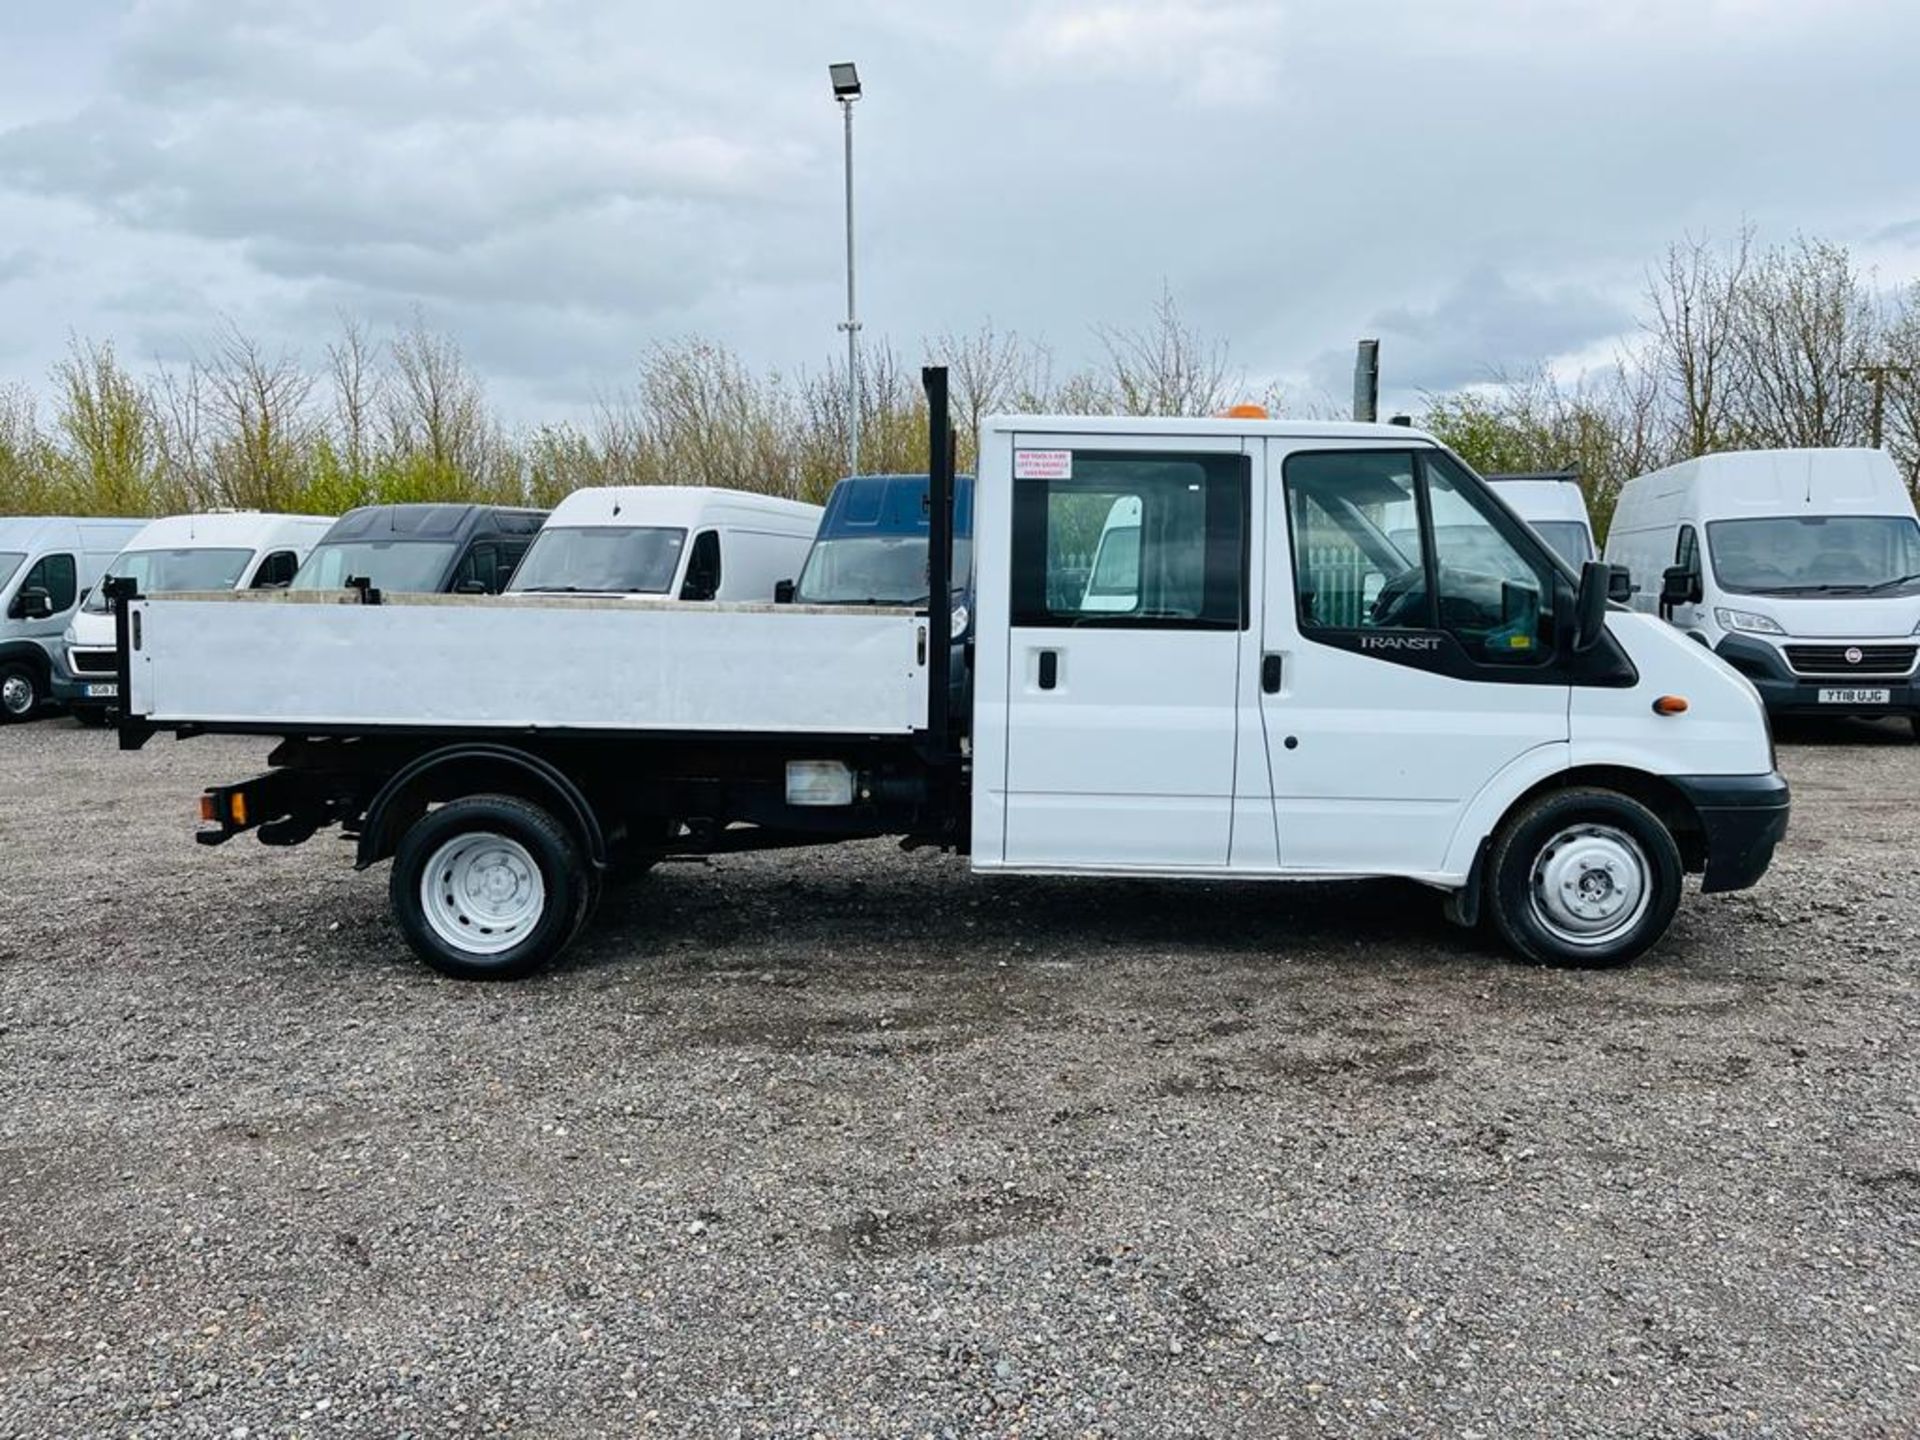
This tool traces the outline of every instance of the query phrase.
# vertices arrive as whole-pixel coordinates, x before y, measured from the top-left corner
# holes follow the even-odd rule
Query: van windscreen
[[[1578,521],[1566,520],[1534,520],[1527,522],[1553,550],[1577,571],[1587,562],[1595,558],[1587,528]]]
[[[142,596],[162,593],[231,590],[237,585],[255,551],[247,548],[188,548],[123,552],[112,564],[105,578],[135,578]],[[89,613],[106,613],[108,605],[103,583],[93,588],[82,608]]]
[[[296,574],[289,588],[295,590],[332,590],[344,588],[351,577],[366,577],[376,589],[405,593],[437,592],[456,548],[452,542],[385,540],[326,543],[316,547]]]
[[[1708,547],[1716,579],[1724,590],[1754,594],[1810,594],[1911,593],[1920,589],[1920,526],[1912,517],[1806,515],[1715,521],[1707,523]]]
[[[591,593],[664,594],[670,591],[686,538],[685,528],[621,526],[548,527],[542,528],[508,587],[510,593]]]
[[[928,537],[924,535],[873,535],[819,540],[813,546],[795,590],[796,603],[831,604],[919,605],[928,599]],[[971,575],[971,542],[956,536],[951,574],[955,590],[964,589]]]

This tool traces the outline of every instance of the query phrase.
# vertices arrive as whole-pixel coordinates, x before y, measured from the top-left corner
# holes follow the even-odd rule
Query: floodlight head
[[[829,72],[835,98],[843,101],[854,100],[861,96],[862,90],[855,64],[851,62],[830,63]]]

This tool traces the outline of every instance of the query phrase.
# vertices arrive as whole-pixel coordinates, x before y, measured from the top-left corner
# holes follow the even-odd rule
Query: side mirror
[[[474,577],[457,582],[452,593],[463,595],[483,595],[489,593],[488,588],[484,582]]]
[[[1636,589],[1633,583],[1630,570],[1623,566],[1609,566],[1610,573],[1608,584],[1608,597],[1610,601],[1624,605],[1630,604]]]
[[[1698,603],[1702,597],[1700,577],[1692,567],[1684,565],[1672,565],[1663,570],[1660,598],[1661,617],[1665,618],[1674,606]]]
[[[18,591],[12,608],[16,617],[29,620],[42,620],[50,618],[55,614],[50,592],[41,587],[28,587]]]
[[[1585,653],[1596,646],[1605,632],[1612,568],[1600,561],[1591,561],[1582,565],[1574,610],[1574,625],[1571,648],[1575,654]]]
[[[794,602],[796,587],[796,582],[791,579],[783,579],[776,582],[774,593],[774,603],[779,604],[790,604]]]

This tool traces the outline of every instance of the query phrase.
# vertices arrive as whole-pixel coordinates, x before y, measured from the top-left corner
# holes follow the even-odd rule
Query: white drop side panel
[[[404,597],[374,606],[239,597],[136,601],[141,638],[132,659],[130,710],[154,722],[301,726],[898,734],[924,727],[927,695],[920,618],[898,610],[823,611],[801,607],[684,605],[481,597]]]

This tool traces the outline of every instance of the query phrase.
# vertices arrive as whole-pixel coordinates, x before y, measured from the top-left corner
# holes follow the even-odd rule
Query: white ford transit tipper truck
[[[1908,716],[1920,735],[1920,519],[1891,457],[1872,449],[1804,449],[1721,453],[1700,457],[1629,481],[1621,491],[1607,541],[1607,560],[1632,571],[1635,608],[1661,616],[1746,675],[1773,714]]]
[[[823,512],[822,507],[773,496],[711,487],[679,486],[624,486],[581,489],[563,498],[545,522],[507,588],[507,593],[628,595],[691,601],[772,601],[779,581],[796,573],[805,560]]]
[[[268,772],[203,794],[204,844],[252,830],[267,844],[294,844],[337,822],[356,838],[360,866],[391,859],[390,903],[416,953],[447,975],[521,976],[560,952],[591,911],[608,864],[888,836],[968,853],[975,871],[1223,881],[1404,877],[1444,893],[1455,921],[1490,920],[1517,951],[1549,964],[1616,965],[1645,952],[1667,929],[1690,871],[1712,892],[1754,884],[1787,826],[1788,801],[1757,694],[1744,678],[1659,621],[1608,603],[1615,577],[1597,561],[1576,574],[1431,437],[1401,427],[1264,420],[1014,416],[983,421],[975,495],[975,652],[966,726],[950,713],[953,454],[944,370],[931,369],[928,606],[691,605],[571,596],[393,596],[378,604],[294,595],[139,598],[115,581],[126,695],[119,740],[135,749],[157,730],[279,735]],[[1085,558],[1112,517],[1134,522],[1139,545],[1086,605]],[[1419,515],[1451,511],[1450,535],[1423,519],[1399,542],[1383,521],[1410,501]]]
[[[315,544],[333,523],[333,517],[251,512],[167,516],[144,525],[107,569],[106,575],[134,578],[143,594],[226,589],[274,589],[286,587]],[[104,593],[97,585],[82,603],[63,636],[52,677],[52,695],[84,723],[101,724],[117,698],[114,622]]]
[[[50,696],[60,638],[77,606],[86,598],[121,547],[148,522],[141,519],[51,516],[0,518],[0,723],[24,720],[34,715]]]

